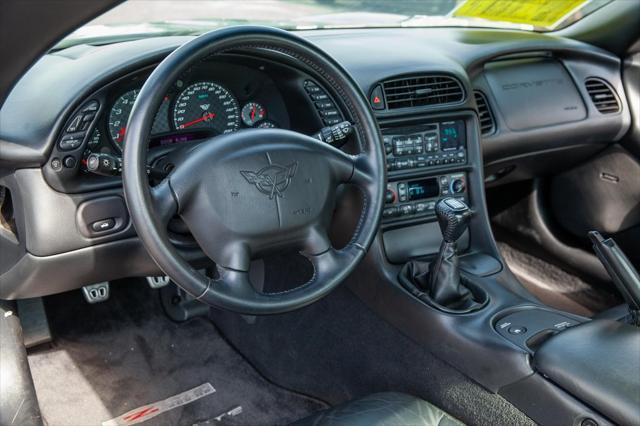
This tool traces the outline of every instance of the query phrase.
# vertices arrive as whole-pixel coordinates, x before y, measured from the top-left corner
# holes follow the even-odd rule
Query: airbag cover
[[[581,97],[568,73],[560,63],[552,60],[528,60],[493,63],[488,65],[485,74],[503,119],[511,130],[523,130],[582,120],[586,118],[586,109]]]

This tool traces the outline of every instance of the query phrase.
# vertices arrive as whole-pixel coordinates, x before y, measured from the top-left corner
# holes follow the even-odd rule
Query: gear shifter
[[[435,208],[443,239],[438,256],[435,261],[431,263],[428,276],[428,292],[434,301],[444,306],[453,304],[470,296],[468,288],[461,286],[457,252],[457,241],[467,229],[469,220],[472,213],[469,207],[463,202],[454,198],[444,198],[437,203]]]
[[[472,210],[461,200],[454,198],[445,198],[438,201],[435,209],[443,239],[439,252],[435,260],[429,264],[421,261],[411,261],[402,268],[399,277],[401,284],[419,298],[441,309],[454,312],[467,312],[481,307],[485,301],[478,302],[460,277],[456,243],[467,229]]]

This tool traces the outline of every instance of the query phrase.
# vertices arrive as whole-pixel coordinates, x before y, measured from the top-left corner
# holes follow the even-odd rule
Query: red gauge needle
[[[119,143],[123,141],[125,135],[126,127],[122,127],[118,132],[118,137],[117,135],[116,141]]]
[[[255,120],[256,107],[254,104],[253,107],[252,107],[250,116],[252,121]]]
[[[214,113],[208,113],[199,118],[183,124],[179,126],[182,129],[189,127],[200,122],[205,121],[212,118],[215,118],[216,114]]]

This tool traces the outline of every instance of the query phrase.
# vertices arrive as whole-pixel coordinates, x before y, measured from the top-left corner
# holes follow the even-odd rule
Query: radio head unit
[[[387,128],[382,130],[383,139],[387,158],[387,171],[394,171],[421,168],[437,167],[450,164],[466,164],[466,132],[464,120],[452,120],[405,127]]]

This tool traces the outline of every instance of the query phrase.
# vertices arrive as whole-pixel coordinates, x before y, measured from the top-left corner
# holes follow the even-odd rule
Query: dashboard
[[[484,185],[495,185],[561,171],[620,139],[630,127],[630,114],[620,75],[620,59],[585,43],[542,34],[476,29],[406,29],[326,30],[300,33],[331,55],[358,82],[378,121],[387,158],[387,194],[379,241],[388,262],[400,264],[408,258],[433,254],[440,243],[432,207],[439,196],[454,195],[474,206],[482,206]],[[159,37],[102,46],[77,46],[43,56],[19,82],[0,111],[0,185],[11,198],[14,228],[0,233],[1,298],[30,297],[63,291],[93,282],[159,272],[137,239],[123,200],[120,176],[99,175],[88,171],[88,158],[94,154],[119,159],[122,153],[127,120],[139,90],[158,62],[190,37]],[[149,137],[148,160],[152,168],[170,153],[183,152],[218,134],[276,127],[309,134],[350,119],[338,95],[319,84],[309,69],[257,53],[232,52],[201,60],[173,82],[157,110]],[[611,94],[614,104],[610,111],[593,92],[593,87]],[[203,254],[186,243],[181,248],[185,259],[198,260]],[[359,141],[352,139],[342,148],[349,152],[357,151]],[[94,224],[111,219],[109,230],[92,229]],[[474,236],[466,234],[460,242],[463,250]],[[61,268],[74,273],[56,278]]]

